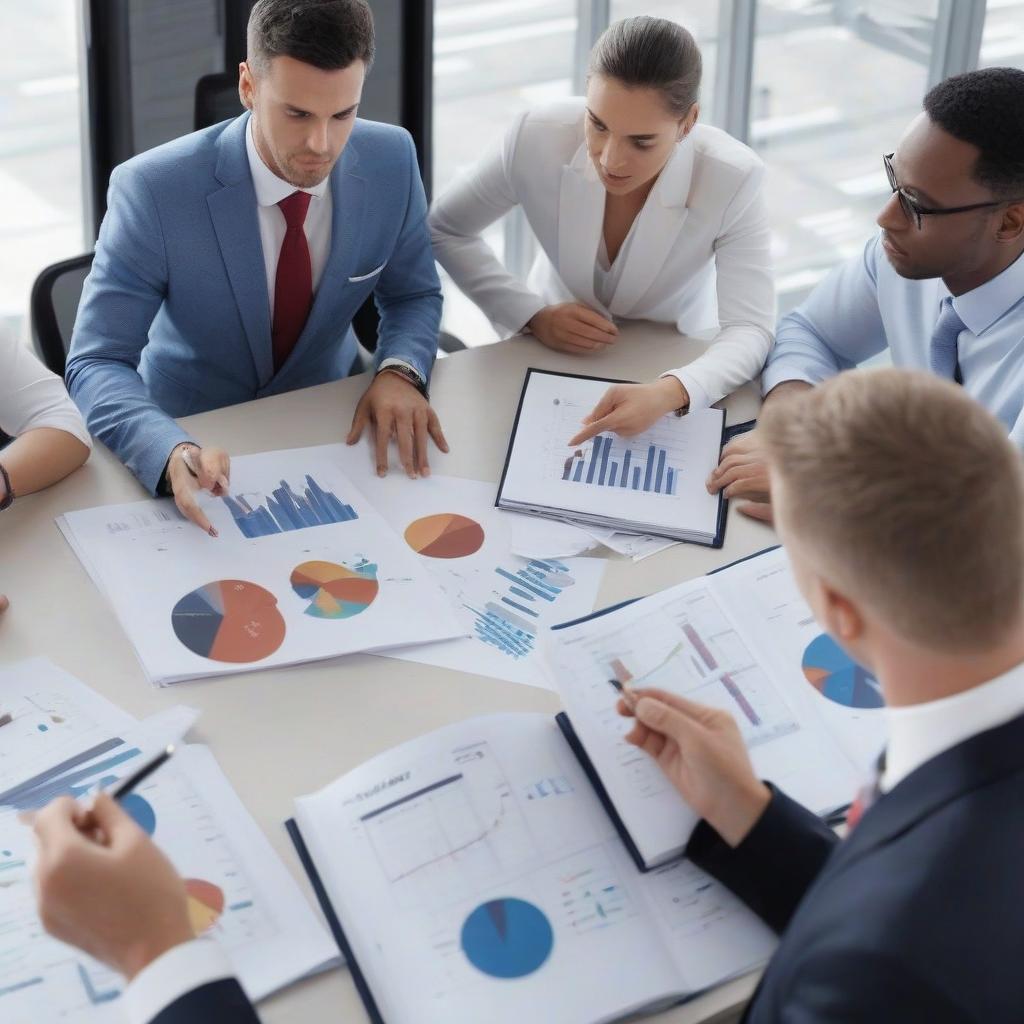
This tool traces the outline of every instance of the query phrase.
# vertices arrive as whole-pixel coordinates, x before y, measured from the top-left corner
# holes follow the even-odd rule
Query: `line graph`
[[[474,893],[487,880],[535,855],[535,845],[514,793],[486,742],[478,743],[469,756],[462,750],[463,770],[444,776],[363,815],[358,822],[379,864],[383,876],[402,906],[418,906]]]

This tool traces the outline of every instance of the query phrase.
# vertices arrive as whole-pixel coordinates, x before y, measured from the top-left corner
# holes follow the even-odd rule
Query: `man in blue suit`
[[[240,65],[240,95],[247,114],[136,156],[114,171],[91,274],[85,285],[67,365],[67,384],[94,434],[116,453],[152,493],[173,493],[181,512],[205,529],[212,529],[195,500],[198,487],[220,494],[228,487],[229,456],[215,446],[201,447],[173,418],[342,378],[359,367],[351,318],[372,292],[381,315],[375,377],[357,407],[348,439],[353,444],[368,425],[375,431],[377,471],[384,475],[392,436],[408,475],[428,474],[427,438],[448,449],[426,391],[436,350],[442,300],[426,222],[426,203],[412,142],[404,129],[355,119],[363,84],[374,50],[372,17],[364,0],[258,0],[249,19],[247,60]]]
[[[1024,856],[1024,470],[1002,424],[955,385],[919,371],[890,370],[843,373],[820,387],[766,407],[759,427],[766,450],[777,524],[802,590],[818,620],[856,660],[874,672],[885,694],[888,743],[878,779],[854,802],[842,842],[813,815],[755,776],[732,716],[661,691],[639,691],[630,740],[651,754],[703,819],[687,846],[688,857],[729,887],[782,936],[746,1014],[747,1024],[956,1024],[1022,1020],[1024,998],[1021,864]]]

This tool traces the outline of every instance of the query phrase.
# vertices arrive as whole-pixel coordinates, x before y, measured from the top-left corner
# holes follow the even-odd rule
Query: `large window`
[[[0,28],[4,57],[0,65],[0,320],[5,328],[24,336],[29,293],[35,276],[47,264],[82,253],[85,246],[82,209],[77,4],[64,0],[34,0],[30,3],[5,3],[0,6]]]
[[[767,163],[766,196],[773,227],[773,249],[780,308],[791,308],[836,263],[860,251],[874,230],[874,221],[889,191],[882,163],[882,153],[892,151],[907,124],[918,111],[927,87],[939,0],[827,3],[810,0],[776,0],[758,4],[750,106],[749,141]]]

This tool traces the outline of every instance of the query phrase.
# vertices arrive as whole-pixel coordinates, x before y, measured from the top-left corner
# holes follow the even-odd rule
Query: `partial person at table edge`
[[[1024,448],[1024,214],[1024,70],[1002,67],[973,71],[946,79],[927,93],[923,111],[910,124],[894,151],[882,157],[892,193],[876,220],[882,231],[867,242],[863,252],[833,270],[800,306],[782,318],[761,382],[766,403],[781,401],[888,350],[895,366],[927,369],[957,383],[998,417],[1016,446]],[[710,491],[748,500],[740,509],[756,519],[771,520],[772,510],[760,434],[756,430],[731,442],[707,484]]]
[[[83,465],[89,457],[92,441],[81,416],[68,394],[62,381],[45,367],[34,354],[11,333],[0,329],[0,436],[0,464],[0,513],[13,506],[16,499],[55,484]],[[0,614],[8,608],[8,598],[0,592]]]
[[[842,842],[818,817],[757,776],[731,713],[658,690],[634,691],[637,724],[626,738],[654,757],[702,820],[687,845],[687,857],[735,893],[781,937],[743,1019],[744,1024],[929,1024],[1018,1020],[1024,992],[1017,963],[1024,935],[1018,912],[1024,821],[1019,813],[1024,766],[1024,465],[1001,424],[961,389],[919,370],[877,369],[844,375],[765,410],[762,431],[780,531],[799,586],[819,624],[876,679],[885,698],[886,748],[849,810]]]
[[[239,984],[225,951],[213,940],[196,938],[191,925],[184,882],[167,858],[121,806],[107,794],[100,793],[89,811],[70,797],[60,797],[34,815],[33,823],[37,844],[36,884],[40,918],[50,935],[80,949],[118,972],[127,981],[121,1004],[128,1024],[258,1024],[258,1015]]]
[[[581,355],[597,353],[617,343],[616,319],[637,319],[672,324],[683,334],[717,331],[705,354],[652,383],[618,388],[602,405],[603,428],[638,433],[666,412],[702,409],[758,375],[772,343],[774,296],[768,223],[762,193],[763,163],[750,149],[717,128],[698,123],[702,60],[698,46],[686,28],[665,19],[641,16],[617,21],[604,32],[591,53],[585,96],[550,102],[518,115],[502,140],[434,203],[429,220],[438,263],[503,333],[529,332],[550,349]],[[505,269],[481,235],[483,230],[516,207],[522,211],[541,247],[527,282]]]
[[[200,488],[221,496],[229,484],[230,460],[222,448],[199,446],[175,418],[342,378],[361,369],[351,318],[371,293],[381,314],[375,374],[356,409],[347,440],[353,444],[367,427],[375,433],[377,472],[386,473],[391,437],[409,476],[429,473],[428,438],[448,450],[438,419],[429,403],[428,382],[436,354],[442,299],[426,221],[427,207],[413,142],[404,128],[356,119],[364,81],[374,57],[374,21],[365,0],[258,0],[249,17],[247,59],[240,64],[240,97],[247,111],[237,118],[149,150],[114,169],[106,212],[78,314],[67,365],[67,383],[95,435],[115,452],[151,493],[172,493],[184,515],[212,531],[195,497]]]

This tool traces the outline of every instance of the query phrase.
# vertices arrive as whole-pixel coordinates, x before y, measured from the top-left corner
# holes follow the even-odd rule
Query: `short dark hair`
[[[324,70],[341,70],[361,59],[370,68],[374,57],[374,30],[372,14],[366,0],[257,0],[251,11],[247,32],[247,61],[258,74],[266,71],[272,58],[286,56]]]
[[[651,88],[659,92],[669,110],[677,117],[684,118],[698,98],[702,74],[702,59],[700,51],[691,33],[676,22],[650,16],[637,16],[614,22],[599,38],[591,54],[588,74],[596,74],[619,81],[627,86]]]
[[[931,89],[925,97],[924,108],[931,121],[949,134],[976,147],[980,152],[973,173],[974,179],[1000,197],[1024,197],[1024,71],[1007,67],[997,67],[968,72],[948,78]]]

